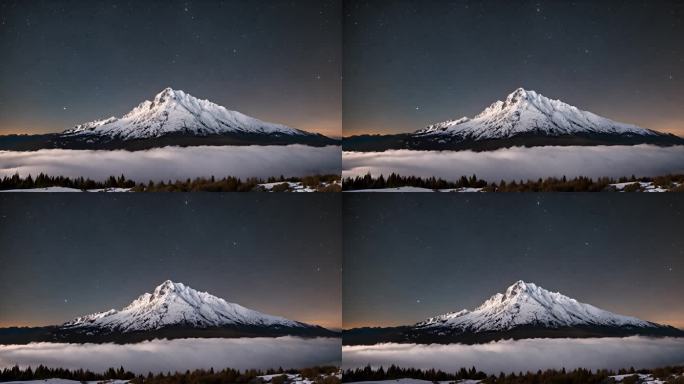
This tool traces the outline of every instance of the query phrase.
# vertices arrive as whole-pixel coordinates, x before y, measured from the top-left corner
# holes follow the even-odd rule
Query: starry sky
[[[341,136],[341,49],[342,17],[340,0],[306,0],[154,1],[0,0],[0,55],[3,59],[0,68],[0,134],[59,132],[76,124],[112,116],[121,116],[143,101],[151,99],[165,87],[183,90],[193,95],[261,119],[334,136]]]
[[[341,328],[341,198],[339,194],[320,194],[307,196],[247,194],[188,194],[175,193],[158,195],[60,194],[0,194],[0,327],[60,324],[77,316],[124,306],[168,279],[262,312],[332,328]]]
[[[615,194],[534,194],[478,195],[456,198],[448,194],[344,194],[344,230],[343,327],[405,325],[447,312],[474,308],[497,292],[501,292],[518,280],[535,283],[542,287],[613,312],[684,328],[684,306],[682,302],[684,259],[684,238],[681,231],[684,214],[684,199],[667,193],[654,196]]]
[[[344,2],[344,59],[343,110],[344,134],[411,132],[432,123],[468,116],[472,117],[497,100],[501,100],[518,87],[535,90],[544,95],[615,120],[684,136],[684,21],[684,3],[676,0],[596,1],[591,0],[559,1],[553,0],[519,1],[497,0],[350,0]]]

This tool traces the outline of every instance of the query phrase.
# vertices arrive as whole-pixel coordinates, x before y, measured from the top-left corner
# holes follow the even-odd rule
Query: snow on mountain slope
[[[143,294],[123,309],[119,311],[113,309],[77,318],[64,324],[63,328],[101,328],[123,332],[154,330],[173,325],[181,325],[201,328],[233,325],[279,327],[298,327],[307,328],[312,326],[281,317],[264,314],[224,300],[208,293],[195,290],[181,283],[177,283],[167,280],[155,288],[154,292]]]
[[[588,134],[607,134],[637,136],[657,136],[663,134],[633,125],[617,122],[577,108],[558,100],[552,100],[534,91],[518,88],[503,101],[496,101],[472,119],[465,117],[431,125],[415,132],[413,136],[453,136],[473,140],[508,138],[521,134],[529,133],[542,134],[552,136],[569,135],[581,133]]]
[[[64,135],[89,135],[106,136],[125,140],[134,139],[160,137],[168,134],[181,133],[203,136],[216,134],[237,133],[300,136],[315,135],[310,133],[279,124],[265,122],[236,111],[232,111],[209,101],[196,98],[180,90],[166,88],[154,97],[152,101],[146,100],[140,104],[121,118],[112,117],[78,125],[63,132]]]
[[[450,313],[428,319],[415,325],[417,329],[447,328],[473,332],[500,331],[528,325],[556,328],[560,327],[585,326],[646,327],[659,327],[659,325],[632,317],[615,314],[578,301],[556,292],[551,292],[531,283],[518,281],[506,289],[504,294],[498,292],[473,311],[463,310],[458,312]]]

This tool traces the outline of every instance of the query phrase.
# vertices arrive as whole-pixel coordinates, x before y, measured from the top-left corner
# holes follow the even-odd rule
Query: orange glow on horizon
[[[308,316],[299,316],[295,318],[291,317],[286,314],[282,314],[281,316],[309,324],[316,325],[329,329],[334,330],[342,329],[342,320],[340,315],[335,313],[331,314],[319,314]],[[48,322],[41,320],[28,320],[8,319],[0,320],[0,328],[19,327],[40,327],[58,325],[70,320],[71,318],[60,321]]]

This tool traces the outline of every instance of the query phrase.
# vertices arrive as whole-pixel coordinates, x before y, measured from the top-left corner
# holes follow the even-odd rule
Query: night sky
[[[0,68],[0,134],[58,132],[79,123],[123,114],[168,86],[264,120],[330,135],[341,136],[341,0],[126,1],[40,1],[0,0],[0,55],[3,59]]]
[[[655,196],[615,194],[522,194],[455,196],[448,194],[344,194],[344,233],[343,322],[345,328],[372,325],[382,326],[412,324],[432,316],[463,309],[473,309],[491,296],[521,279],[610,311],[684,328],[684,305],[681,298],[684,287],[684,238],[681,231],[684,218],[684,200],[675,194],[659,194]]]
[[[344,2],[344,134],[410,132],[435,122],[475,115],[496,100],[502,100],[516,88],[523,87],[615,120],[684,136],[684,2],[674,0],[538,1],[349,0]]]
[[[167,278],[259,311],[332,328],[341,328],[341,196],[337,194],[311,194],[307,196],[247,194],[174,194],[157,195],[63,194],[0,194],[0,326],[60,324],[77,316],[113,308],[120,309],[145,292],[150,292]]]

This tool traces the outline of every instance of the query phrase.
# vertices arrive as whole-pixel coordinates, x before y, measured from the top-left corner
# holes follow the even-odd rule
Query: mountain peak
[[[206,292],[200,292],[184,284],[166,280],[155,288],[153,293],[146,293],[140,296],[120,311],[112,310],[97,313],[77,318],[63,325],[69,328],[94,327],[125,332],[160,329],[169,326],[181,325],[202,328],[232,325],[246,326],[311,327],[310,325],[298,322],[281,317],[265,314],[219,298]]]
[[[480,140],[510,138],[518,135],[533,134],[537,135],[558,136],[582,134],[600,134],[638,136],[654,136],[660,133],[629,124],[617,122],[574,107],[559,100],[550,99],[535,91],[525,89],[521,87],[508,94],[504,101],[498,100],[471,119],[465,118],[437,123],[415,132],[415,136],[434,136],[441,137],[448,136],[452,140]]]
[[[532,93],[536,94],[536,92],[532,91],[528,91],[521,87],[519,87],[507,96],[507,101],[512,100],[510,101],[521,99],[527,99],[530,93]]]
[[[167,87],[153,97],[152,101],[146,100],[120,118],[112,118],[90,122],[78,125],[63,132],[64,135],[77,136],[85,135],[125,140],[152,138],[180,134],[192,136],[202,136],[232,134],[261,134],[277,136],[310,136],[314,134],[280,124],[265,122],[260,120],[226,108],[210,101],[197,98],[183,91]]]
[[[170,87],[166,87],[154,97],[154,102],[157,103],[162,103],[168,99],[175,99],[177,94],[177,93],[185,95],[185,92],[181,91],[177,91],[173,89]]]
[[[532,325],[550,327],[569,327],[579,325],[622,326],[635,327],[653,327],[655,324],[632,317],[615,314],[584,303],[558,293],[549,291],[535,284],[519,280],[507,288],[505,293],[496,293],[474,310],[470,311],[464,310],[441,315],[416,324],[418,328],[446,327],[478,332],[497,330],[507,330],[520,326]]]
[[[522,280],[519,280],[507,288],[505,296],[508,298],[514,297],[525,293],[529,293],[538,287],[532,283],[527,283]]]
[[[185,287],[185,285],[181,283],[176,283],[170,280],[166,280],[155,288],[154,293],[155,296],[160,296],[172,292],[183,290]]]

